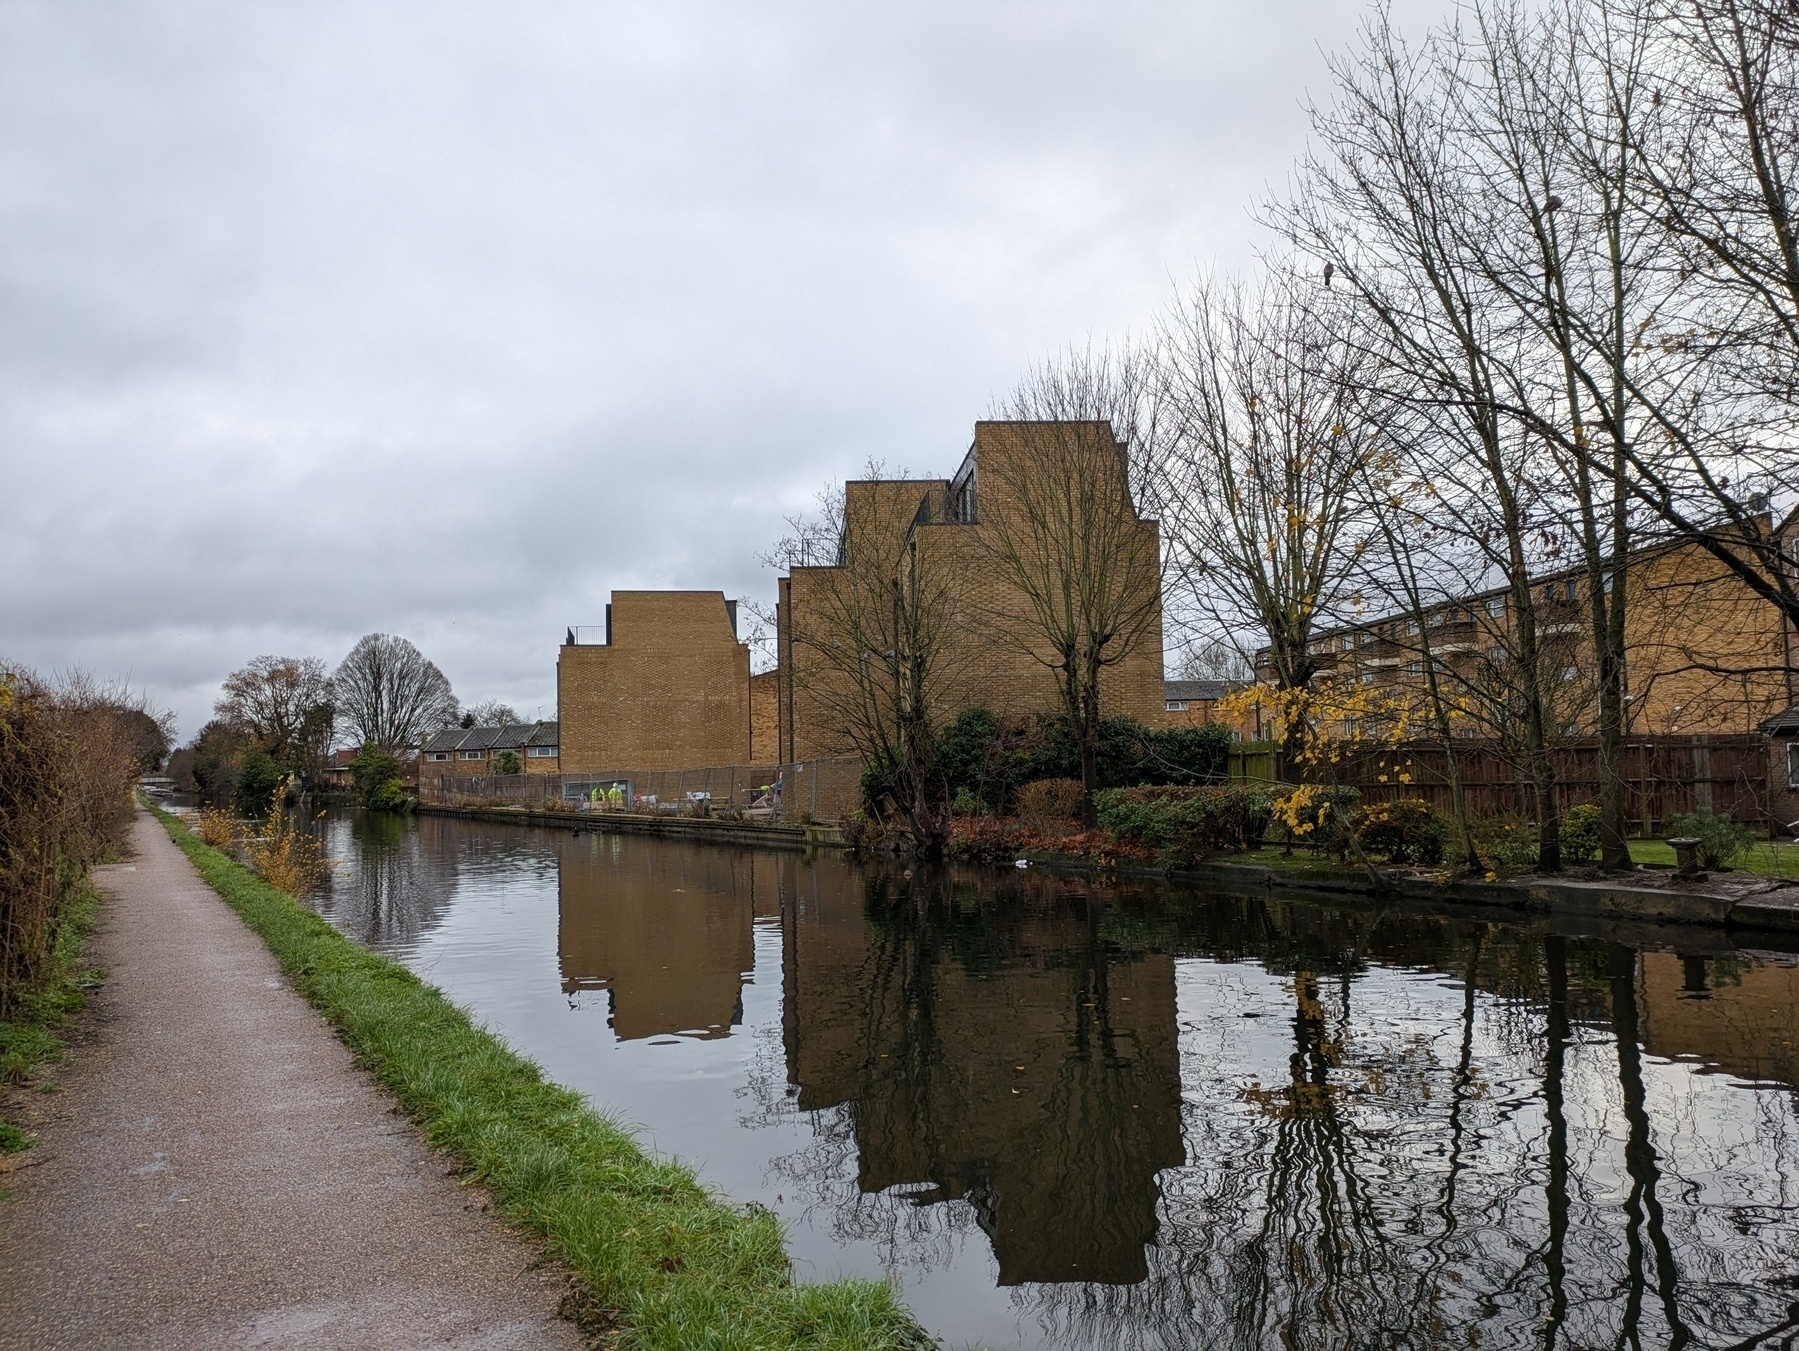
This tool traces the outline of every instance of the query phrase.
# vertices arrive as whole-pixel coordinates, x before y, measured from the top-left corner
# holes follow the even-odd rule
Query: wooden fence
[[[1649,837],[1660,833],[1672,817],[1695,810],[1726,814],[1747,825],[1769,824],[1767,744],[1761,736],[1632,737],[1625,745],[1626,810],[1632,831]],[[1294,777],[1318,783],[1334,780],[1358,786],[1367,800],[1421,797],[1445,813],[1452,808],[1447,756],[1441,744],[1416,744],[1365,753],[1354,760]],[[1494,744],[1472,740],[1455,744],[1456,759],[1470,815],[1530,814],[1529,791],[1510,759]],[[1558,810],[1597,800],[1599,751],[1596,739],[1567,742],[1553,750]],[[1276,751],[1272,743],[1243,743],[1232,748],[1230,770],[1234,781],[1263,782],[1278,780]]]
[[[556,805],[567,810],[604,810],[610,808],[653,811],[688,810],[694,805],[691,795],[700,794],[713,812],[771,809],[775,819],[790,822],[843,820],[859,807],[861,763],[853,757],[831,757],[782,765],[725,766],[682,770],[611,769],[579,774],[523,774],[473,777],[427,776],[421,781],[421,799],[427,803],[445,805]]]

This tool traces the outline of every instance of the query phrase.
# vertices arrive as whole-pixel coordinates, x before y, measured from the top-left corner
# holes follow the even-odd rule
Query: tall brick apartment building
[[[718,591],[613,591],[602,642],[579,641],[573,628],[559,653],[557,673],[561,772],[576,774],[622,769],[661,770],[750,764],[751,724],[749,649],[736,635],[736,604]]]
[[[1760,598],[1701,545],[1688,541],[1659,541],[1632,552],[1626,573],[1626,734],[1651,736],[1749,734],[1799,699],[1799,638],[1775,608]],[[1379,685],[1423,685],[1426,655],[1452,676],[1452,689],[1481,690],[1484,664],[1503,667],[1515,618],[1508,589],[1492,589],[1433,607],[1422,617],[1390,616],[1320,632],[1310,646],[1325,675]],[[1562,669],[1567,694],[1558,698],[1577,732],[1590,733],[1593,714],[1590,686],[1595,674],[1585,570],[1563,570],[1539,576],[1532,584],[1540,639]],[[1788,555],[1799,545],[1799,513],[1775,531]],[[1268,679],[1262,653],[1257,674]]]
[[[1163,723],[1165,711],[1157,522],[1139,517],[1131,503],[1125,454],[1106,423],[977,422],[972,446],[952,479],[858,481],[845,484],[843,531],[833,559],[792,567],[780,581],[777,616],[779,758],[786,762],[852,750],[823,685],[835,678],[816,648],[831,639],[828,610],[864,558],[896,557],[911,549],[921,572],[952,580],[957,610],[942,664],[940,707],[946,715],[981,705],[1004,717],[1060,708],[1059,692],[1043,635],[1033,631],[1028,600],[994,564],[995,531],[1023,508],[1010,485],[1022,482],[1040,465],[1054,463],[1056,438],[1077,435],[1105,447],[1089,461],[1111,480],[1102,486],[1126,506],[1123,548],[1134,550],[1150,619],[1121,661],[1104,669],[1100,683],[1104,714],[1133,716],[1153,726]]]

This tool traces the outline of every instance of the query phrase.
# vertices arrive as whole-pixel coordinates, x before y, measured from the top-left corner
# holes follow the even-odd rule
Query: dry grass
[[[194,814],[193,825],[196,832],[204,843],[213,848],[229,852],[236,846],[238,835],[237,821],[229,811],[214,807],[202,808]]]
[[[271,886],[290,895],[303,895],[324,880],[326,868],[321,842],[299,826],[283,807],[291,781],[285,778],[273,793],[262,832],[258,834],[246,834],[243,839],[244,853],[250,865]]]

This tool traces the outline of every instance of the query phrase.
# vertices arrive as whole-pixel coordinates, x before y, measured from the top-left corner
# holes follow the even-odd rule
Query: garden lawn
[[[1799,845],[1762,840],[1755,842],[1733,866],[1738,871],[1776,877],[1799,878]],[[1662,840],[1630,840],[1628,844],[1632,860],[1640,864],[1664,864],[1672,867],[1676,862],[1674,850]]]
[[[628,1131],[543,1074],[411,971],[367,951],[226,855],[204,844],[173,816],[155,813],[207,882],[263,938],[298,988],[335,1027],[360,1062],[396,1097],[434,1145],[451,1153],[486,1187],[508,1220],[534,1235],[584,1283],[588,1297],[584,1322],[623,1345],[662,1351],[816,1348],[820,1351],[874,1351],[932,1346],[885,1283],[855,1280],[795,1285],[778,1220],[762,1209],[729,1205],[705,1192],[687,1167],[650,1157]]]

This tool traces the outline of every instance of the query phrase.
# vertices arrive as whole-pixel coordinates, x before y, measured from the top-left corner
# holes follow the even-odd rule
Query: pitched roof
[[[505,749],[520,749],[530,746],[557,746],[559,741],[559,723],[554,721],[541,722],[530,724],[509,724],[502,726],[466,728],[454,727],[441,730],[426,742],[423,748],[426,754],[458,751],[479,751],[492,752]]]
[[[1765,733],[1776,734],[1799,733],[1799,704],[1796,704],[1760,723],[1759,729]]]
[[[1223,697],[1229,690],[1228,682],[1220,680],[1164,680],[1165,701],[1178,701],[1215,700]]]

